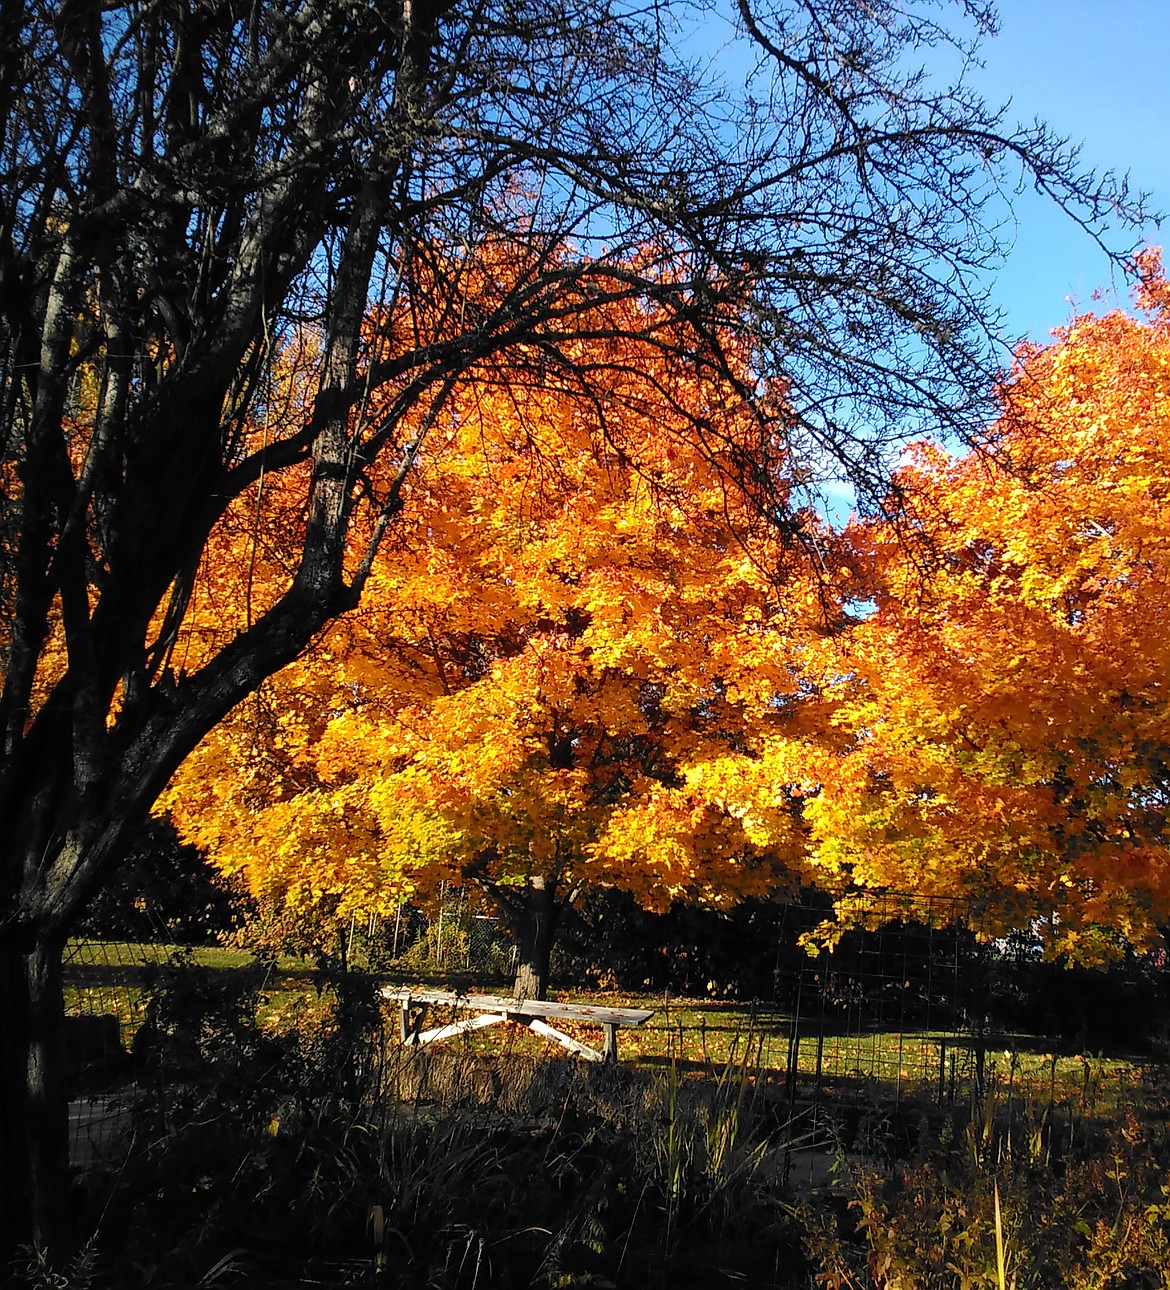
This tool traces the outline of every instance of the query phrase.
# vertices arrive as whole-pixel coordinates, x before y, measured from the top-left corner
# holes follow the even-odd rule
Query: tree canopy
[[[214,733],[180,773],[167,799],[194,838],[279,900],[362,915],[450,881],[484,885],[524,939],[536,900],[554,925],[558,905],[591,884],[623,888],[652,910],[678,900],[719,905],[801,878],[837,893],[839,918],[862,917],[872,891],[904,893],[910,911],[968,901],[988,932],[1041,926],[1053,951],[1087,962],[1157,938],[1170,909],[1165,829],[1167,754],[1164,504],[1170,447],[1163,437],[1169,364],[1166,286],[1154,253],[1140,257],[1142,319],[1118,313],[1075,320],[1051,345],[1025,347],[999,393],[1001,413],[980,451],[956,455],[926,442],[909,449],[883,516],[832,534],[787,507],[796,461],[779,451],[765,498],[735,484],[734,461],[761,428],[723,385],[618,334],[642,329],[600,324],[577,358],[606,377],[585,400],[575,390],[508,371],[448,407],[436,432],[443,447],[419,464],[397,535],[374,567],[365,608]],[[666,424],[672,401],[706,417],[707,449],[680,446]],[[778,395],[763,423],[783,426],[788,408]]]
[[[821,762],[822,787],[807,812],[817,859],[829,883],[974,900],[990,926],[1009,930],[1034,923],[1056,951],[1087,962],[1154,941],[1170,921],[1170,854],[1165,841],[1170,766],[1167,601],[1170,554],[1164,512],[1170,490],[1170,295],[1155,252],[1140,257],[1142,319],[1119,312],[1075,319],[1049,346],[1025,348],[1001,394],[1002,412],[986,451],[957,456],[925,444],[915,449],[897,476],[898,494],[888,519],[854,525],[847,537],[854,550],[858,592],[873,609],[835,641],[834,659],[823,683],[836,704],[834,721],[848,740]]]
[[[800,848],[798,814],[787,811],[791,836],[762,848],[706,794],[691,767],[754,752],[761,738],[794,728],[812,699],[798,702],[800,650],[827,622],[826,531],[789,503],[793,467],[778,431],[790,414],[776,395],[749,408],[737,396],[750,355],[725,377],[680,360],[642,304],[626,301],[598,308],[592,335],[579,341],[573,359],[594,374],[589,392],[551,372],[506,368],[451,396],[403,494],[403,510],[371,570],[363,605],[215,729],[182,767],[161,802],[223,869],[244,873],[255,893],[306,918],[348,919],[391,910],[405,895],[428,896],[449,880],[482,886],[512,923],[522,950],[524,993],[543,993],[551,933],[562,907],[589,886],[619,886],[657,910],[683,899],[718,905],[767,892],[788,878]],[[207,614],[221,631],[225,606],[244,604],[239,581],[268,582],[270,559],[288,543],[272,532],[256,544],[245,504],[206,559]],[[185,656],[208,646],[199,631],[179,645]],[[772,457],[765,483],[742,467]],[[703,425],[691,442],[677,432],[683,417]]]

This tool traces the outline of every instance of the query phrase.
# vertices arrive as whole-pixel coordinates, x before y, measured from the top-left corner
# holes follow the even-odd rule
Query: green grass
[[[654,1016],[642,1027],[621,1030],[618,1050],[623,1063],[646,1068],[673,1067],[684,1074],[714,1072],[731,1061],[741,1061],[750,1046],[752,1064],[764,1081],[785,1081],[792,1055],[792,1019],[774,1010],[727,1000],[681,998],[670,993],[632,994],[569,989],[558,996],[573,1002],[654,1009]],[[799,1075],[808,1082],[819,1072],[821,1086],[830,1096],[882,1090],[897,1096],[916,1094],[943,1102],[964,1094],[975,1082],[976,1058],[971,1039],[941,1030],[879,1030],[838,1033],[812,1019],[802,1025],[796,1057]],[[1068,1108],[1083,1114],[1108,1114],[1128,1103],[1141,1077],[1138,1064],[1118,1058],[1054,1054],[1029,1035],[989,1036],[984,1057],[985,1080],[1022,1104]],[[146,943],[71,941],[65,956],[66,1012],[117,1014],[127,1048],[145,1015],[145,971],[168,960],[177,948]],[[315,1003],[318,975],[315,963],[287,954],[278,958],[265,1015],[282,1028]],[[516,1026],[497,1026],[474,1032],[455,1041],[465,1052],[478,1055],[563,1056],[559,1045]],[[249,951],[221,946],[197,946],[183,951],[195,966],[216,969],[241,968],[254,961]],[[600,1046],[601,1033],[595,1026],[566,1024],[559,1026],[575,1038]],[[432,1009],[427,1026],[456,1018],[451,1010]],[[460,982],[460,988],[499,990],[501,986]]]
[[[67,1015],[113,1015],[118,1016],[123,1044],[128,1050],[144,1019],[148,1000],[147,979],[150,970],[166,964],[180,948],[195,966],[216,969],[244,968],[255,960],[248,950],[218,946],[177,947],[151,943],[75,940],[67,944],[63,957],[65,1011]],[[286,988],[300,992],[306,988],[314,966],[292,956],[282,956],[276,964]]]
[[[654,1016],[641,1027],[620,1030],[618,1044],[621,1061],[636,1067],[673,1067],[683,1073],[716,1073],[729,1062],[740,1062],[750,1047],[752,1067],[765,1082],[784,1082],[790,1066],[792,1019],[772,1010],[730,1001],[682,998],[666,994],[628,994],[571,990],[558,994],[563,1000],[590,1004],[654,1009]],[[945,1102],[967,1094],[975,1082],[976,1056],[971,1038],[946,1031],[876,1030],[842,1034],[817,1032],[815,1018],[809,1030],[801,1032],[796,1057],[798,1075],[806,1085],[819,1073],[827,1095],[883,1094],[898,1096],[916,1095]],[[1034,1107],[1063,1107],[1080,1114],[1106,1115],[1130,1103],[1142,1076],[1138,1062],[1098,1055],[1060,1055],[1041,1049],[1032,1035],[999,1035],[989,1039],[984,1056],[984,1079],[1006,1098]],[[563,1048],[517,1026],[497,1026],[470,1033],[452,1041],[468,1052],[484,1055],[506,1052],[526,1056],[560,1056]],[[556,1027],[589,1044],[600,1045],[599,1028],[558,1022]],[[427,1027],[468,1015],[449,1009],[431,1009]]]
[[[255,959],[249,950],[215,945],[184,947],[135,942],[73,940],[67,944],[64,956],[65,968],[94,966],[108,967],[144,968],[167,962],[173,954],[181,949],[195,965],[213,968],[235,968],[250,965]],[[295,956],[283,955],[277,958],[277,967],[288,971],[311,970],[314,964]]]

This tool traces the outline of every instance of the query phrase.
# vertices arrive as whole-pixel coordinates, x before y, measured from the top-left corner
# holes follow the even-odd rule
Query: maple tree
[[[640,302],[606,304],[572,359],[596,374],[588,396],[558,373],[506,366],[467,385],[447,403],[407,488],[395,531],[372,567],[363,605],[209,735],[181,768],[161,803],[222,869],[244,873],[254,893],[304,918],[345,921],[391,910],[407,894],[425,898],[449,881],[479,884],[502,912],[517,939],[519,994],[544,997],[553,934],[564,907],[590,886],[617,885],[658,910],[680,899],[717,905],[768,892],[791,877],[803,849],[798,810],[772,801],[768,834],[726,810],[719,769],[810,722],[811,696],[800,696],[797,663],[805,638],[825,624],[824,533],[790,501],[784,428],[789,412],[774,395],[750,408],[735,397],[738,378],[680,361]],[[217,631],[226,605],[243,603],[231,584],[256,562],[222,557],[213,544],[201,576]],[[688,441],[672,423],[682,417],[702,419],[704,435]],[[224,543],[239,542],[242,528],[228,515],[221,530]]]
[[[1170,495],[1170,292],[1154,252],[1139,257],[1141,318],[1118,312],[1075,319],[1048,346],[1025,348],[1001,393],[1002,411],[987,452],[955,456],[936,446],[919,445],[899,472],[890,517],[850,528],[858,597],[872,601],[872,610],[839,638],[821,676],[843,743],[820,758],[821,785],[806,811],[817,863],[827,884],[910,893],[918,909],[931,896],[970,898],[989,932],[1034,925],[1055,952],[1086,963],[1153,942],[1170,923],[1170,850],[1165,839],[1170,796],[1170,534],[1164,518]]]

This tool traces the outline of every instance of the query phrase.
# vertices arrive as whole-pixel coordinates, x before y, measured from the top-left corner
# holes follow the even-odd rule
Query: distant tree
[[[1006,193],[1023,179],[1052,194],[1092,226],[1113,211],[1119,191],[1079,172],[1069,151],[1039,127],[1014,131],[963,86],[932,90],[915,66],[944,37],[931,10],[827,0],[737,6],[735,32],[760,59],[748,94],[715,83],[688,52],[684,6],[424,0],[359,7],[329,0],[142,3],[25,0],[0,7],[0,631],[5,662],[0,717],[0,1191],[4,1196],[0,1262],[22,1241],[60,1253],[66,1243],[66,1120],[60,1060],[60,945],[82,906],[120,864],[128,835],[186,755],[227,712],[361,597],[376,550],[404,504],[403,488],[442,405],[506,353],[592,381],[572,357],[582,318],[606,298],[651,300],[675,321],[674,343],[718,366],[720,326],[749,336],[760,381],[782,373],[795,415],[786,432],[815,480],[826,469],[873,477],[881,441],[926,414],[972,425],[995,358],[980,271],[996,261]],[[251,496],[257,512],[295,495],[304,523],[279,585],[193,669],[174,646],[195,602],[195,577],[208,541],[235,498]],[[271,400],[272,357],[299,328],[315,334],[315,354],[302,373],[308,417],[290,423]],[[511,246],[516,268],[496,294],[467,291],[487,249]],[[370,343],[361,330],[372,302],[412,322]],[[368,396],[379,386],[394,391],[373,415]],[[991,28],[982,7],[965,5],[977,29]]]
[[[185,844],[166,821],[152,817],[132,835],[126,846],[126,857],[114,875],[86,906],[75,933],[104,940],[161,941],[176,946],[206,944],[239,927],[248,912],[247,895],[237,885],[227,882],[195,847]]]

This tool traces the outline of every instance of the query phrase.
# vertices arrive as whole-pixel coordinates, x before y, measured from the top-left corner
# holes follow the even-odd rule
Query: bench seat
[[[445,990],[384,987],[382,993],[387,1000],[397,1003],[401,1017],[401,1036],[404,1044],[418,1046],[438,1042],[475,1029],[504,1022],[514,1022],[552,1039],[584,1059],[597,1062],[617,1062],[617,1033],[620,1028],[641,1026],[654,1014],[652,1009],[610,1007],[545,1000],[531,1000],[484,994],[463,994]],[[569,1036],[549,1024],[549,1019],[590,1024],[601,1027],[606,1038],[600,1051]],[[473,1012],[477,1015],[424,1031],[422,1027],[427,1010],[432,1005]]]

